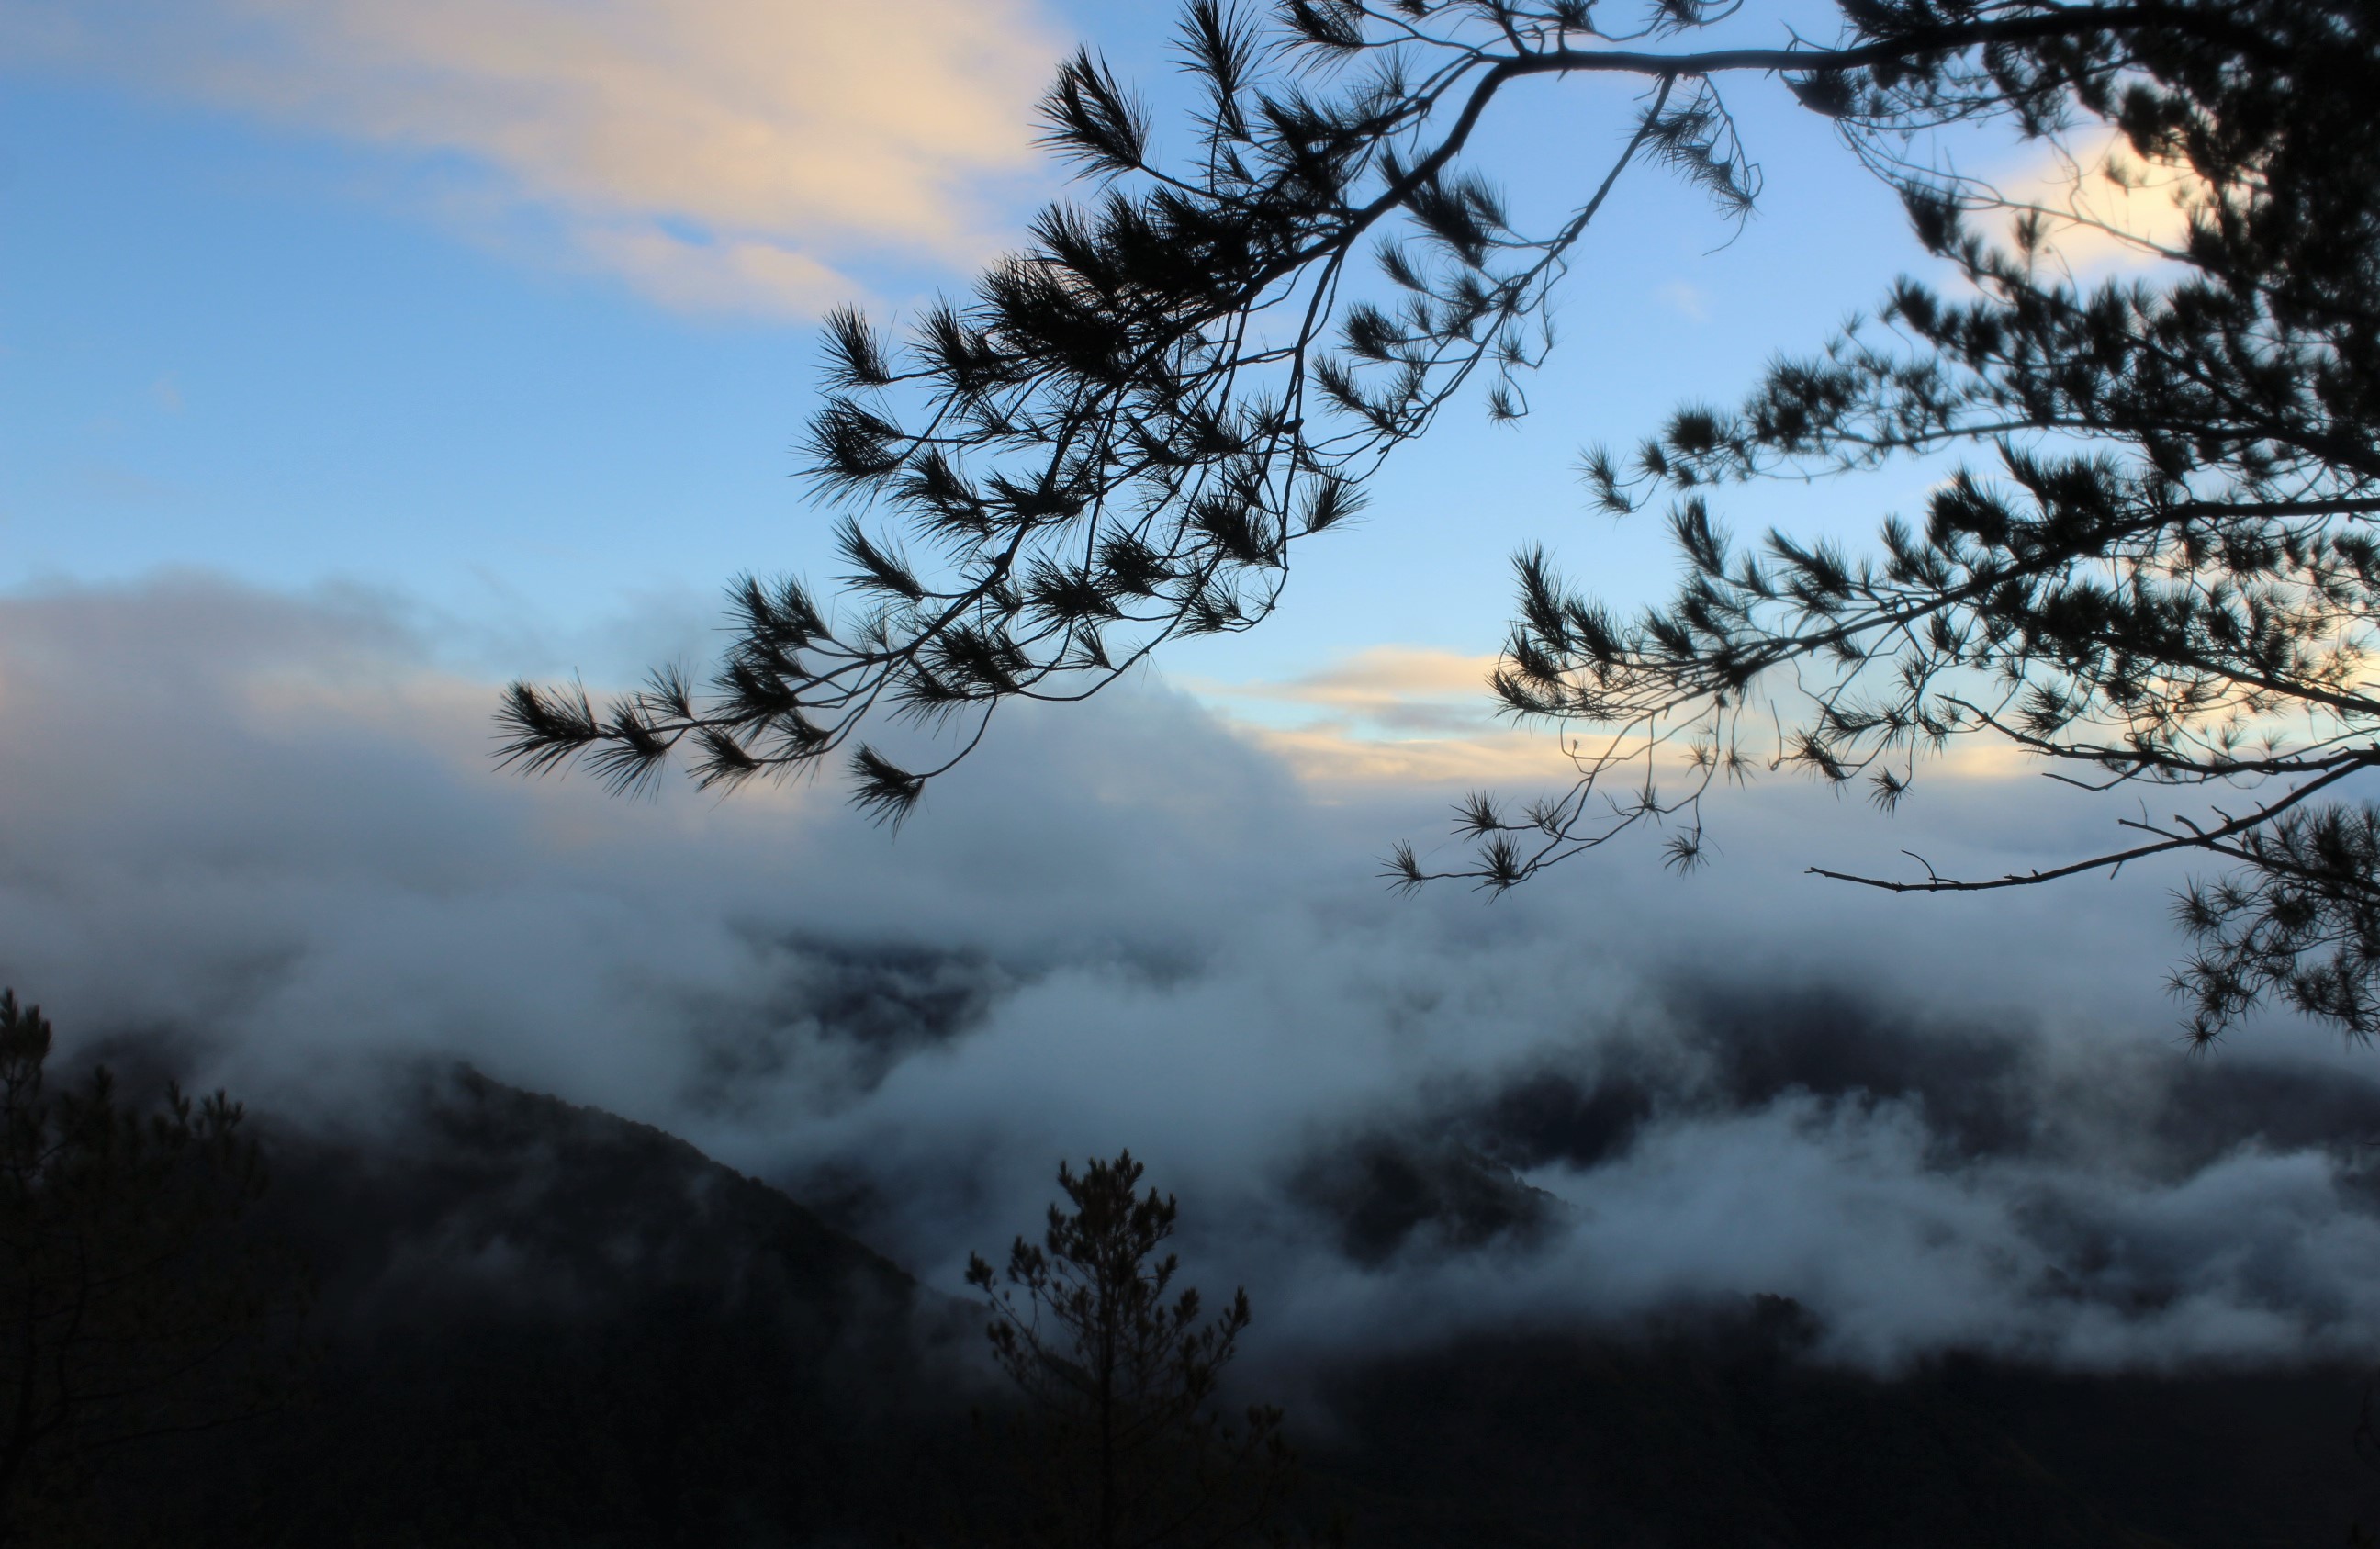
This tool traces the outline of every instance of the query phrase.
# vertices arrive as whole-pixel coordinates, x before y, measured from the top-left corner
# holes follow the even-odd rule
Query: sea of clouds
[[[1451,888],[1399,899],[1375,875],[1390,841],[1441,833],[1448,792],[1303,778],[1199,703],[1151,676],[1082,708],[1014,714],[895,836],[856,818],[829,781],[623,802],[584,778],[531,781],[492,766],[493,684],[433,621],[368,592],[267,593],[190,575],[0,599],[0,980],[45,1006],[70,1057],[164,1059],[277,1121],[363,1133],[401,1121],[385,1096],[406,1069],[445,1061],[662,1126],[808,1200],[940,1288],[1039,1219],[1057,1159],[1133,1150],[1182,1202],[1185,1275],[1214,1289],[1245,1282],[1276,1349],[1522,1326],[1609,1325],[1764,1292],[1794,1297],[1817,1316],[1824,1355],[1886,1369],[1956,1349],[2095,1368],[2380,1354],[2380,1057],[2277,1018],[2192,1059],[2163,991],[2172,869],[1968,900],[1896,899],[1803,876],[1812,860],[1995,873],[2107,839],[2115,814],[2022,780],[1937,780],[1895,820],[1779,777],[1715,807],[1716,864],[1681,879],[1647,841],[1581,860],[1500,900]]]

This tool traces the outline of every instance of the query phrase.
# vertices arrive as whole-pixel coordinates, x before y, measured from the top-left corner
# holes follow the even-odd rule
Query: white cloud
[[[553,217],[576,258],[606,267],[665,305],[808,314],[853,289],[835,272],[854,259],[889,249],[917,260],[970,264],[998,247],[1000,215],[982,186],[1032,167],[1030,109],[1060,45],[1030,0],[29,0],[0,18],[0,62],[84,72],[404,151],[459,159],[493,180],[500,199]]]
[[[816,315],[831,305],[856,298],[859,289],[853,280],[800,248],[764,239],[696,241],[654,225],[631,224],[606,226],[589,224],[573,233],[579,249],[591,260],[623,277],[653,299],[681,310]]]
[[[715,799],[674,784],[650,803],[615,802],[587,780],[528,781],[489,767],[492,685],[438,666],[441,628],[363,593],[280,597],[185,575],[140,587],[0,597],[0,981],[45,1004],[71,1057],[105,1035],[180,1034],[188,1074],[281,1116],[310,1102],[368,1116],[390,1061],[447,1058],[674,1129],[749,1171],[864,1185],[869,1239],[952,1289],[962,1260],[1037,1218],[1056,1157],[1132,1147],[1184,1202],[1185,1252],[1206,1285],[1245,1281],[1289,1347],[1484,1320],[1626,1317],[1675,1302],[1781,1290],[1827,1319],[1839,1355],[1882,1363],[1964,1346],[2102,1365],[2380,1349],[2380,1227],[2366,1171],[2338,1148],[2380,1111],[2367,1056],[2327,1055],[2328,1036],[2262,1035],[2211,1061],[2184,1060],[2155,982],[2171,943],[2155,874],[1992,902],[1896,901],[1797,875],[1860,833],[1979,868],[2008,843],[2068,839],[2008,782],[1965,793],[1966,823],[1922,834],[1782,781],[1736,793],[1722,865],[1690,880],[1662,876],[1655,845],[1614,851],[1495,902],[1458,890],[1390,898],[1367,858],[1438,803],[1405,788],[1329,807],[1184,697],[1135,683],[1087,706],[1013,714],[893,840],[851,817],[832,783]],[[1579,1095],[1639,1093],[1644,1122],[1623,1144],[1526,1163],[1567,1210],[1537,1247],[1454,1252],[1423,1238],[1385,1265],[1349,1260],[1290,1181],[1316,1150],[1369,1132],[1445,1139],[1542,1078]],[[1305,682],[1325,701],[1463,689],[1476,663],[1423,654],[1366,658]],[[919,1033],[903,1016],[951,990],[978,992],[969,1018]],[[1742,999],[1734,1023],[1664,997],[1677,985]],[[1854,993],[1796,1009],[1794,990],[1816,982]]]

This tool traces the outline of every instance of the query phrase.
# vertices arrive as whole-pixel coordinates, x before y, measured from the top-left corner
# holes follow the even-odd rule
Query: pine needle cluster
[[[2205,851],[2239,867],[2184,910],[2200,949],[2179,978],[2203,1040],[2274,992],[2362,1035],[2380,1026],[2369,955],[2299,968],[2380,902],[2371,869],[2301,862],[2301,841],[2358,821],[2325,806],[2380,756],[2380,699],[2368,684],[2380,514],[2380,15],[2358,0],[1840,0],[1835,38],[1734,47],[1740,5],[1661,0],[1632,12],[1598,0],[1192,0],[1177,44],[1198,104],[1185,151],[1159,156],[1148,106],[1092,52],[1067,61],[1041,107],[1045,146],[1081,175],[1081,193],[1041,212],[1027,245],[893,338],[854,311],[829,320],[826,401],[809,426],[808,467],[846,563],[832,599],[794,580],[736,582],[732,643],[699,688],[674,670],[599,708],[581,690],[512,685],[502,756],[534,772],[581,763],[621,790],[644,787],[674,757],[706,787],[843,764],[861,808],[895,823],[982,739],[1000,704],[1093,695],[1172,637],[1249,629],[1280,606],[1298,545],[1345,523],[1370,476],[1466,391],[1500,419],[1527,412],[1526,381],[1554,345],[1549,309],[1582,241],[1631,167],[1666,168],[1741,220],[1762,188],[1726,95],[1747,79],[1777,80],[1902,196],[1919,246],[1960,276],[1949,289],[1906,281],[1812,356],[1778,362],[1736,407],[1686,406],[1633,452],[1591,452],[1586,484],[1614,512],[1663,502],[1689,577],[1670,603],[1625,620],[1563,583],[1542,551],[1520,558],[1520,612],[1492,688],[1512,713],[1564,726],[1575,780],[1519,811],[1480,797],[1458,817],[1471,859],[1441,869],[1401,845],[1389,872],[1402,886],[1451,876],[1500,890],[1638,827],[1660,826],[1678,868],[1705,859],[1702,801],[1719,783],[1788,767],[1900,804],[1926,756],[1964,737],[2014,744],[2093,788],[2227,787],[2243,798],[2137,823],[2139,841],[2001,878],[1852,878],[1905,891],[2023,886],[2168,851]],[[2188,209],[2153,278],[2078,284],[2049,242],[2059,218],[1929,160],[1943,127],[1987,120],[2069,154],[2112,131],[2133,168],[2164,168]],[[1538,77],[1630,94],[1632,115],[1555,220],[1520,221],[1468,148],[1508,86]],[[1929,457],[1962,459],[1916,521],[1888,520],[1865,555],[1778,532],[1739,545],[1712,505],[1730,483],[1846,474]],[[902,721],[920,756],[883,740]]]
[[[1723,779],[1791,767],[1895,808],[1931,754],[1970,736],[2016,746],[2086,789],[2221,788],[2200,810],[2126,820],[2131,842],[2005,877],[1844,877],[1897,891],[1966,891],[2032,885],[2172,851],[2216,855],[2236,869],[2183,895],[2178,914],[2197,949],[2174,979],[2201,1046],[2271,995],[2360,1036],[2380,1028],[2380,884],[2369,807],[2341,807],[2344,785],[2380,761],[2380,698],[2369,678],[2380,556],[2380,134],[2367,105],[2380,91],[2380,17],[2366,7],[2275,2],[2156,10],[2157,24],[1985,52],[1974,68],[1830,85],[1851,142],[1900,191],[1919,242],[1964,281],[1952,294],[1906,279],[1812,356],[1778,362],[1736,408],[1684,407],[1632,453],[1590,452],[1583,472],[1597,502],[1621,513],[1662,498],[1687,576],[1671,602],[1624,621],[1562,583],[1541,551],[1520,558],[1520,611],[1493,688],[1512,714],[1578,728],[1572,788],[1510,818],[1483,804],[1462,817],[1478,859],[1453,873],[1500,889],[1644,823],[1666,823],[1679,865],[1701,857],[1703,796]],[[2111,127],[2137,163],[2169,168],[2186,200],[2186,229],[2161,259],[2165,277],[2078,284],[2043,240],[2049,213],[1912,162],[1896,150],[1918,127],[1988,110],[2054,143]],[[1725,487],[1747,480],[1844,474],[1943,454],[1961,459],[1928,497],[1922,524],[1889,518],[1862,557],[1779,531],[1739,544],[1711,510]],[[1401,882],[1427,876],[1408,849],[1394,865]],[[2013,215],[2007,241],[1985,233],[1993,214]]]

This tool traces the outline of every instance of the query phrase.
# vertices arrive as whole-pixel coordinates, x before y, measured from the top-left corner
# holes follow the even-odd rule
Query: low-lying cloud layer
[[[492,1075],[662,1125],[812,1201],[939,1286],[1038,1220],[1056,1159],[1131,1147],[1184,1202],[1184,1255],[1201,1283],[1245,1282],[1274,1349],[1638,1316],[1770,1291],[1811,1308],[1830,1355],[1881,1366],[1958,1348],[2097,1366],[2380,1353],[2380,1204],[2366,1147],[2380,1130],[2380,1070],[2315,1030],[2276,1023],[2200,1061],[2179,1054],[2159,979],[2168,877],[2136,876],[1999,901],[1895,901],[1802,877],[1801,864],[1923,849],[1941,865],[2001,869],[2107,820],[2009,781],[1936,781],[1892,825],[1805,786],[1758,784],[1718,812],[1719,863],[1687,880],[1662,874],[1653,844],[1593,859],[1494,902],[1459,890],[1396,900],[1370,874],[1388,841],[1438,824],[1444,793],[1367,783],[1324,792],[1157,682],[1070,712],[1018,715],[893,838],[852,818],[832,785],[619,803],[584,781],[527,782],[488,766],[490,685],[444,667],[399,609],[368,596],[276,597],[188,577],[133,590],[59,592],[0,601],[0,979],[46,1004],[72,1052],[156,1047],[265,1110],[370,1131],[390,1073],[419,1059],[468,1059]]]

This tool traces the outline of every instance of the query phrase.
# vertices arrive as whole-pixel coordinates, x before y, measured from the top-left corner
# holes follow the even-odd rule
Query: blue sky
[[[856,298],[884,318],[965,281],[1059,185],[1030,146],[1029,106],[1062,49],[1088,39],[1168,107],[1167,6],[906,4],[911,33],[944,42],[899,62],[827,6],[517,0],[483,7],[405,6],[358,0],[306,7],[131,0],[72,6],[18,6],[0,45],[0,587],[119,581],[189,565],[276,589],[343,581],[392,592],[450,621],[488,676],[575,670],[619,682],[654,656],[698,651],[716,587],[738,569],[827,571],[823,516],[804,502],[795,444],[813,399],[814,318],[824,304]],[[1160,668],[1206,689],[1308,679],[1370,649],[1445,653],[1427,688],[1472,680],[1502,635],[1511,551],[1538,539],[1621,601],[1663,590],[1672,569],[1653,520],[1623,526],[1584,513],[1572,475],[1583,442],[1638,435],[1682,398],[1731,396],[1774,352],[1810,346],[1912,258],[1893,200],[1772,83],[1745,80],[1734,95],[1768,183],[1761,212],[1739,233],[1658,171],[1633,175],[1587,241],[1559,316],[1564,342],[1521,428],[1491,428],[1469,403],[1393,464],[1360,527],[1305,550],[1288,610],[1255,635],[1168,653]],[[1513,93],[1480,138],[1481,161],[1526,205],[1564,192],[1615,143],[1624,96],[1552,81]],[[1762,490],[1728,502],[1735,519],[1860,533],[1921,487],[1910,478],[1821,490]]]

